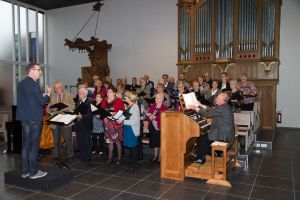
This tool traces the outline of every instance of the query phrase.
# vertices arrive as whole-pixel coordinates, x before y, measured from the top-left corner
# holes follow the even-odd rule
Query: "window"
[[[48,72],[45,68],[47,65],[44,51],[45,47],[45,40],[44,36],[45,24],[45,13],[42,9],[32,8],[28,5],[15,1],[5,0],[7,1],[0,0],[0,11],[1,15],[0,20],[1,25],[0,34],[0,74],[3,75],[0,87],[0,91],[4,92],[2,95],[8,98],[4,101],[0,102],[0,106],[10,106],[11,102],[16,103],[16,84],[23,79],[26,75],[25,67],[31,62],[39,62],[44,72]],[[44,88],[45,84],[45,78],[48,75],[44,73],[39,82],[41,87]],[[6,87],[9,85],[11,86],[9,92]]]

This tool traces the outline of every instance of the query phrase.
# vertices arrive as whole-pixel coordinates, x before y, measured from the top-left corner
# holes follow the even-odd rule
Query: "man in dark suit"
[[[79,100],[77,103],[75,108],[75,112],[79,114],[78,115],[76,122],[75,120],[75,131],[77,132],[80,149],[81,160],[85,163],[89,161],[91,158],[92,153],[91,134],[93,128],[93,124],[92,119],[93,115],[91,109],[91,105],[93,101],[93,100],[87,97],[88,92],[86,88],[82,87],[78,89],[78,92]]]
[[[220,141],[229,142],[234,140],[235,131],[234,124],[234,118],[233,113],[231,107],[228,103],[229,97],[227,93],[223,92],[218,95],[215,100],[216,108],[211,108],[202,104],[199,102],[194,106],[191,107],[196,110],[199,114],[203,116],[212,118],[212,122],[210,130],[208,134],[204,134],[200,136],[199,141],[197,145],[197,158],[195,162],[203,164],[205,163],[205,155],[210,153],[210,146],[212,142],[216,141]]]
[[[43,172],[37,169],[37,160],[39,148],[41,131],[43,118],[43,106],[48,102],[50,98],[51,88],[47,88],[47,94],[42,94],[38,80],[42,74],[41,67],[36,63],[30,63],[26,69],[27,73],[27,77],[18,83],[17,90],[17,106],[16,119],[21,121],[23,131],[22,152],[22,178],[29,178],[33,179],[40,178],[47,175],[47,172]]]

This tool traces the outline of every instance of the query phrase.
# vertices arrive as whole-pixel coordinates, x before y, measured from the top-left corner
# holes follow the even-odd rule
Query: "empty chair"
[[[248,151],[249,146],[250,148],[250,144],[249,140],[250,138],[251,124],[251,114],[249,113],[234,113],[234,115],[235,131],[236,135],[240,136],[244,136],[245,138],[245,151]]]

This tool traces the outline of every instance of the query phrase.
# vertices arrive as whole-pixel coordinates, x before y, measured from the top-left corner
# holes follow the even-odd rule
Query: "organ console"
[[[212,159],[207,155],[207,162],[203,165],[192,163],[195,158],[192,152],[194,146],[200,136],[210,130],[211,119],[206,119],[202,117],[193,110],[186,110],[183,112],[173,111],[169,110],[161,114],[161,178],[165,178],[183,181],[185,177],[191,177],[205,179],[209,179],[216,177],[212,167]],[[223,162],[223,157],[216,158],[216,165],[219,169],[225,167],[226,172],[226,164],[223,167],[223,163],[229,163],[232,159],[225,156],[229,161]],[[229,153],[227,155],[235,155]],[[234,166],[236,161],[234,160]],[[222,177],[221,179],[227,179]]]
[[[187,110],[185,112],[167,111],[161,114],[162,119],[161,122],[161,178],[168,178],[178,180],[184,180],[186,168],[188,164],[188,156],[197,139],[203,131],[203,133],[209,129],[210,124],[203,118],[191,111]],[[203,130],[200,128],[203,127]]]

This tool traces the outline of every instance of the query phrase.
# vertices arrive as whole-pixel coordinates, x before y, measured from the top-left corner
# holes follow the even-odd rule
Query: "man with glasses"
[[[55,91],[53,95],[51,96],[47,111],[51,115],[59,114],[63,114],[65,112],[73,112],[75,108],[75,103],[71,94],[71,93],[64,91],[64,87],[61,81],[56,81],[54,84],[54,89]],[[54,138],[54,154],[56,162],[60,156],[58,153],[62,151],[58,150],[62,147],[61,146],[60,136],[63,136],[64,139],[67,147],[67,156],[66,154],[67,159],[72,159],[74,155],[72,136],[72,129],[73,123],[69,124],[71,125],[65,126],[58,126],[53,124],[49,125],[51,126]],[[61,110],[59,110],[56,108],[51,108],[51,106],[56,104],[58,103],[62,103],[68,106],[68,107]]]
[[[22,174],[22,178],[27,178],[34,179],[43,177],[47,175],[47,172],[43,172],[37,169],[37,160],[39,148],[41,131],[43,118],[43,107],[49,101],[52,88],[47,87],[47,94],[42,94],[40,86],[38,80],[42,74],[41,67],[36,63],[30,63],[26,69],[27,73],[27,77],[18,83],[17,90],[17,106],[16,119],[21,121],[23,132],[22,137]]]

